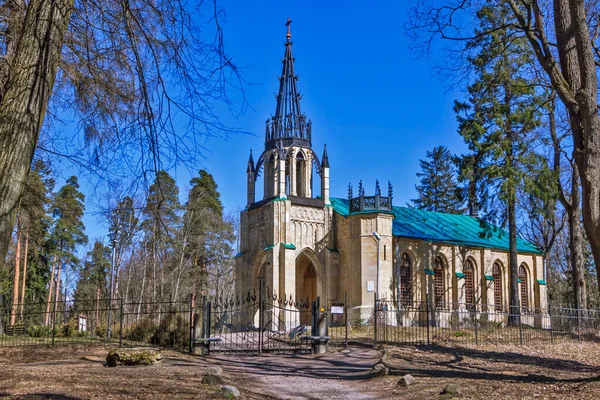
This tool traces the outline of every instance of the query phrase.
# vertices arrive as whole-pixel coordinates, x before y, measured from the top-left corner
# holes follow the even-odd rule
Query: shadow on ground
[[[451,378],[505,381],[535,383],[583,383],[600,381],[600,367],[574,361],[551,357],[535,356],[513,352],[503,352],[469,348],[434,345],[427,346],[423,345],[416,348],[420,351],[410,354],[411,347],[403,346],[404,354],[390,356],[386,362],[392,375],[401,375],[410,374],[416,377]],[[579,377],[558,377],[553,375],[564,375],[564,373],[579,375]],[[443,356],[438,360],[434,359],[436,355]],[[476,360],[472,364],[469,359]],[[490,363],[494,363],[492,370]],[[593,376],[580,376],[584,374]]]

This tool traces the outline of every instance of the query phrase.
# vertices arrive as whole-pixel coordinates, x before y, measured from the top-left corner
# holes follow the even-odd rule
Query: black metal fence
[[[419,344],[450,343],[473,344],[505,344],[526,345],[567,341],[600,341],[600,313],[595,310],[582,310],[559,308],[538,309],[523,308],[514,310],[499,309],[492,305],[456,303],[433,304],[428,301],[418,302],[408,305],[404,304],[399,307],[397,303],[387,300],[378,300],[374,311],[375,333],[374,340],[379,343],[398,344],[414,343]]]
[[[400,305],[390,300],[378,300],[375,307],[348,307],[348,301],[321,304],[320,300],[299,300],[281,297],[265,289],[258,293],[235,299],[202,299],[196,305],[191,297],[188,301],[140,302],[127,302],[122,299],[100,299],[85,301],[65,301],[18,304],[14,306],[9,303],[0,304],[0,347],[17,346],[80,344],[104,344],[114,346],[157,346],[188,352],[199,346],[210,351],[224,353],[309,352],[326,337],[327,345],[336,346],[385,344],[504,344],[525,345],[571,341],[600,341],[600,312],[596,310],[582,310],[551,307],[547,309],[518,309],[513,312],[490,305],[451,303],[436,304],[426,301]]]
[[[105,344],[123,346],[150,346],[167,347],[179,350],[187,350],[190,346],[191,318],[193,307],[192,301],[136,302],[126,302],[122,299],[98,299],[86,301],[62,301],[18,304],[14,306],[10,304],[0,304],[0,347],[11,346],[80,344]]]

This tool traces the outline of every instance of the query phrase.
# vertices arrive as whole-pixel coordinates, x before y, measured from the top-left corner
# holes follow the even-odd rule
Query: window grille
[[[498,263],[494,263],[493,268],[492,275],[494,279],[493,283],[494,297],[494,306],[496,311],[502,311],[502,277],[501,268]]]
[[[440,256],[436,256],[434,264],[434,290],[435,302],[436,308],[440,308],[444,307],[445,299],[444,271],[444,266],[445,264],[443,260]]]
[[[400,273],[400,300],[402,306],[410,306],[412,302],[411,282],[411,278],[412,262],[408,254],[404,253],[401,258]]]
[[[521,282],[520,281],[521,302],[521,306],[524,313],[528,309],[528,280],[526,268],[522,264],[519,268],[519,272],[518,276]]]
[[[465,299],[467,310],[471,311],[475,311],[475,299],[474,276],[474,268],[471,260],[467,260],[464,270],[465,278]]]

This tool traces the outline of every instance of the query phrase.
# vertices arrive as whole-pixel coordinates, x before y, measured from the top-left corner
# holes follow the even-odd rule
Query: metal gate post
[[[55,332],[56,314],[56,308],[57,300],[56,298],[53,304],[53,309],[52,314],[53,312],[52,321],[52,346],[54,346],[55,338]]]
[[[264,311],[265,306],[264,295],[264,280],[260,277],[259,284],[259,349],[259,353],[263,353],[263,345],[264,323]]]
[[[553,343],[553,330],[552,315],[552,311],[551,300],[548,300],[548,311],[550,327],[550,333],[551,343]]]
[[[123,331],[123,317],[124,319],[123,310],[124,312],[123,304],[123,300],[121,296],[120,301],[120,317],[119,336],[119,347],[122,347]]]
[[[520,309],[518,310],[519,328],[520,344],[522,347],[523,343],[522,324],[522,313]]]
[[[377,343],[377,342],[378,336],[377,338],[378,332],[378,319],[377,300],[377,294],[375,291],[374,296],[374,347]]]
[[[427,339],[427,345],[430,345],[430,323],[429,304],[429,296],[427,292],[426,294],[426,300],[425,304],[426,310],[426,319]]]
[[[346,291],[345,293],[344,311],[345,315],[345,339],[344,346],[347,350],[348,344],[348,304],[347,306],[348,300],[348,296]]]
[[[203,337],[206,339],[210,337],[211,323],[211,310],[212,304],[209,300],[209,302],[207,302],[207,309],[206,328],[206,332],[205,330],[206,335]],[[209,355],[210,353],[210,341],[206,341],[206,354]]]
[[[189,352],[192,353],[193,351],[194,329],[194,312],[193,314],[194,306],[194,294],[192,293],[190,294],[189,311],[189,329],[190,327],[189,334],[190,334],[189,339]]]

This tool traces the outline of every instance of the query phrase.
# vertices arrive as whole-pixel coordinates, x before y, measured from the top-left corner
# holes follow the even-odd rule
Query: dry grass
[[[484,399],[528,399],[532,398],[547,399],[600,399],[600,346],[593,343],[581,343],[575,342],[547,345],[542,342],[535,346],[492,345],[476,346],[437,345],[428,347],[401,346],[387,347],[384,360],[391,368],[392,377],[382,378],[382,385],[386,387],[393,393],[407,399],[440,398],[439,393],[445,384],[454,383],[460,387],[461,398]],[[418,384],[405,388],[394,387],[398,377],[408,373],[417,379]]]

